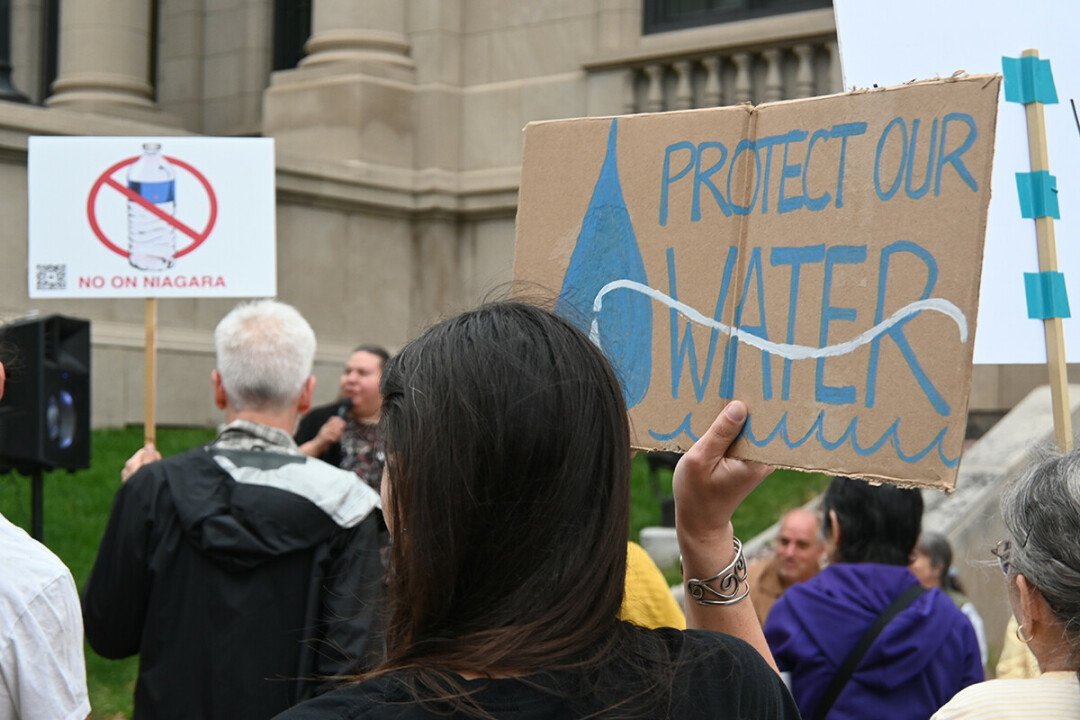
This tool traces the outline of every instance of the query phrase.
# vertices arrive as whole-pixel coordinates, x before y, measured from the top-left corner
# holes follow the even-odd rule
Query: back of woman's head
[[[831,482],[823,500],[824,527],[827,536],[831,531],[830,511],[835,511],[841,530],[841,537],[835,552],[835,561],[849,563],[867,562],[894,565],[908,565],[912,551],[919,535],[923,510],[922,496],[918,490],[900,488],[886,484],[874,486],[863,480],[838,476]]]
[[[1000,502],[1003,521],[1011,542],[1009,553],[1010,574],[1023,574],[1040,592],[1053,612],[1063,625],[1068,640],[1078,646],[1073,655],[1080,655],[1080,450],[1041,461],[1009,484],[1003,493]]]
[[[944,583],[952,564],[952,550],[949,541],[943,534],[932,531],[923,531],[920,535],[915,547],[916,551],[927,556],[930,566],[939,573]]]
[[[497,672],[556,666],[581,661],[613,627],[622,597],[628,528],[630,454],[626,414],[618,383],[600,351],[574,327],[545,310],[513,302],[486,305],[431,328],[387,363],[381,382],[389,477],[387,514],[394,539],[390,585],[392,615],[387,635],[388,667],[418,667]]]
[[[953,553],[951,545],[948,539],[944,534],[933,531],[925,530],[920,535],[915,547],[915,553],[926,556],[929,567],[936,577],[937,584],[944,590],[963,594],[964,590],[957,573],[952,565],[953,559]]]

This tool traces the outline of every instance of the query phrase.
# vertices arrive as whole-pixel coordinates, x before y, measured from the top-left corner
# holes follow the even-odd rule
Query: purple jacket
[[[975,633],[969,621],[943,592],[935,588],[923,594],[885,626],[864,657],[830,711],[829,720],[876,718],[882,720],[925,720],[963,687],[983,680],[983,670]],[[791,586],[773,606],[763,630],[780,670],[790,673],[792,693],[804,718],[809,720],[836,671],[869,626],[898,595],[917,581],[906,567],[865,563],[831,565],[808,581]]]

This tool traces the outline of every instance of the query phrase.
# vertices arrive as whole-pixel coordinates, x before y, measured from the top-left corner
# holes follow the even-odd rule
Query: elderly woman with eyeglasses
[[[995,680],[965,688],[935,714],[932,720],[1015,718],[1024,717],[1053,719],[1080,717],[1080,450],[1039,463],[1009,485],[1001,499],[1001,512],[1007,535],[994,550],[1004,573],[1010,603],[1018,623],[1017,636],[1036,656],[1043,674],[1035,678]]]

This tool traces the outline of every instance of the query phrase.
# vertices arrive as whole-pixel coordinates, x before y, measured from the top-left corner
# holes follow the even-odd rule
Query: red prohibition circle
[[[167,161],[193,175],[202,185],[207,193],[209,202],[209,217],[205,228],[200,232],[196,232],[171,216],[161,218],[191,238],[193,242],[176,252],[175,257],[179,258],[193,251],[206,240],[216,223],[217,209],[216,193],[204,175],[188,163],[171,156],[164,156]],[[131,254],[110,241],[97,222],[95,205],[98,194],[104,184],[108,184],[116,189],[122,194],[127,195],[128,189],[110,178],[115,172],[137,161],[139,156],[133,156],[117,163],[107,169],[94,183],[87,198],[87,215],[91,228],[96,236],[108,249],[126,258]]]

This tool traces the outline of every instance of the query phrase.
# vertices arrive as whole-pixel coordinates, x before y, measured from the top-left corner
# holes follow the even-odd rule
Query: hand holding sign
[[[693,586],[693,578],[708,578],[734,562],[735,581],[714,580],[710,588],[739,597],[745,590],[745,561],[740,562],[741,547],[736,552],[731,518],[736,508],[773,469],[767,466],[730,457],[727,452],[742,429],[747,416],[747,407],[740,401],[732,401],[717,417],[710,427],[678,463],[673,479],[678,540],[681,553],[684,577]],[[733,602],[718,613],[713,605],[686,602],[688,626],[733,633],[749,642],[776,668],[751,602]]]

